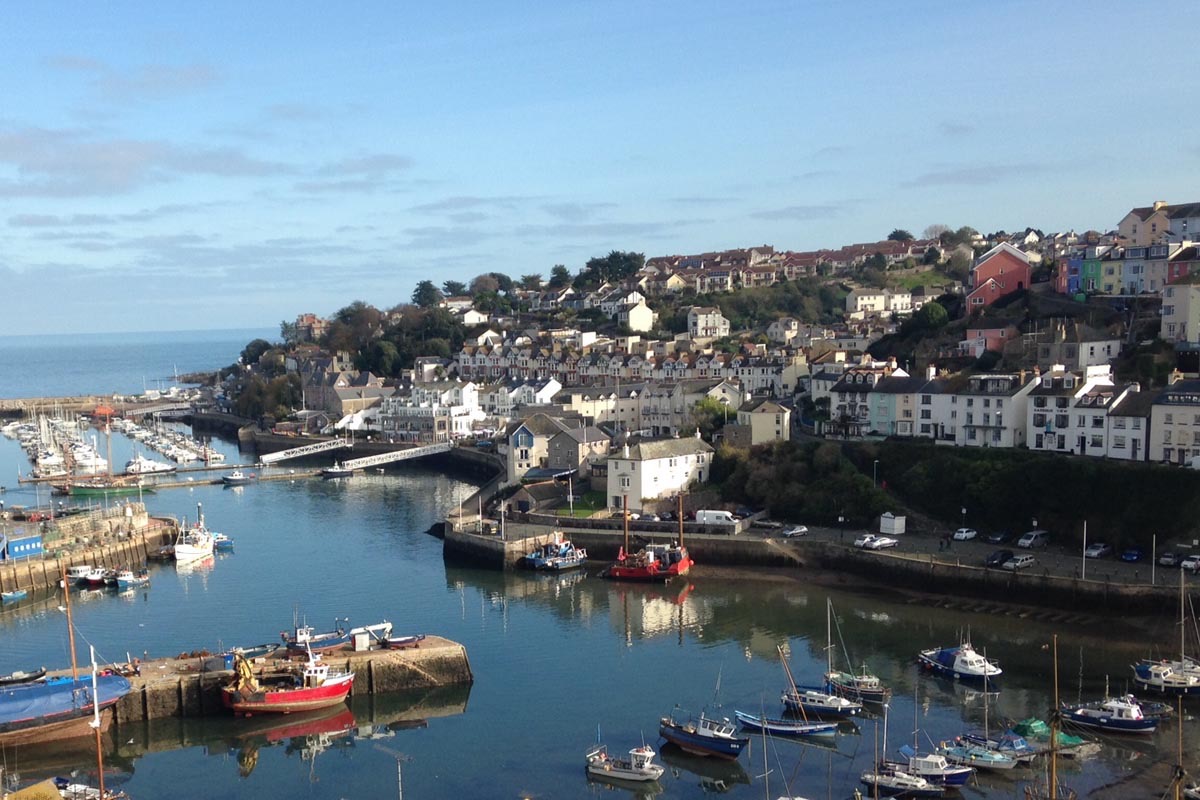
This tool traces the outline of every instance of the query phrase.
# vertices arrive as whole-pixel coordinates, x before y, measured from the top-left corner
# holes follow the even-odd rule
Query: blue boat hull
[[[950,679],[979,686],[986,684],[989,688],[999,689],[999,676],[984,677],[980,675],[964,673],[957,670],[952,666],[948,666],[933,659],[929,659],[922,655],[918,657],[918,662],[922,669],[933,674]]]
[[[689,753],[705,756],[712,756],[731,760],[736,759],[749,742],[748,737],[733,737],[729,738],[706,736],[678,724],[671,724],[665,721],[660,724],[659,734],[662,738]]]
[[[1147,718],[1132,720],[1117,719],[1110,716],[1086,716],[1070,710],[1064,709],[1063,714],[1064,721],[1077,726],[1120,733],[1137,734],[1153,734],[1159,724],[1157,719]]]

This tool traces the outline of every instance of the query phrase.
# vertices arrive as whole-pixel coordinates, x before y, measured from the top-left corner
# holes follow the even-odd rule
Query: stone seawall
[[[323,659],[335,669],[347,669],[355,673],[352,697],[454,686],[469,686],[474,681],[465,646],[437,636],[428,636],[418,647],[401,650],[371,650],[364,652],[336,652],[326,654]],[[129,678],[134,689],[114,707],[118,725],[171,717],[198,717],[230,714],[222,705],[221,689],[232,677],[232,670],[204,670],[206,658],[181,658],[146,661],[140,664],[141,675]],[[285,662],[274,659],[255,659],[255,670],[267,666],[276,667]]]

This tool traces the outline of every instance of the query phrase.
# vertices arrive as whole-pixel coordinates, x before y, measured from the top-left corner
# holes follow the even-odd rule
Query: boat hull
[[[283,714],[321,709],[345,702],[353,683],[353,675],[347,675],[331,680],[319,687],[273,690],[249,691],[228,687],[222,690],[223,705],[239,714],[274,713]]]
[[[693,755],[714,757],[731,760],[737,759],[741,752],[749,744],[749,739],[744,737],[734,737],[728,738],[703,735],[696,731],[689,731],[688,726],[661,720],[659,733],[662,738],[678,747],[682,750]]]
[[[1123,720],[1106,715],[1091,716],[1064,709],[1063,714],[1063,721],[1076,726],[1125,734],[1146,735],[1154,733],[1158,725],[1158,719]]]
[[[91,732],[90,724],[94,711],[90,678],[57,680],[0,687],[0,744],[20,744],[74,738]],[[116,675],[102,675],[97,680],[99,707],[102,712],[113,705],[132,689],[127,679]],[[108,715],[102,714],[102,725],[109,724]]]
[[[838,727],[837,722],[808,722],[773,719],[753,715],[739,711],[735,711],[735,715],[743,727],[756,731],[785,736],[812,736],[835,735]]]

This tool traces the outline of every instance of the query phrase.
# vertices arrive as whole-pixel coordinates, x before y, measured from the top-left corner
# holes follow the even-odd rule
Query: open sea
[[[816,587],[801,570],[729,571],[702,564],[690,579],[662,587],[604,582],[598,564],[578,575],[555,576],[496,571],[447,563],[428,528],[474,489],[472,481],[409,463],[343,481],[296,479],[238,487],[198,486],[145,495],[151,513],[194,516],[200,503],[211,527],[235,538],[235,551],[193,571],[156,563],[149,588],[128,593],[73,591],[78,642],[111,661],[273,641],[298,613],[323,630],[341,616],[358,625],[390,620],[398,633],[436,633],[466,645],[476,681],[470,688],[354,699],[352,729],[342,717],[167,720],[120,727],[105,742],[109,779],[136,800],[240,798],[408,798],[482,799],[771,797],[850,798],[877,754],[914,741],[923,749],[968,730],[1000,728],[1004,721],[1046,716],[1052,704],[1049,641],[1058,633],[1062,699],[1090,698],[1126,687],[1131,660],[1179,641],[1172,619],[1151,621],[1135,636],[1033,622],[1017,616],[952,611],[894,596]],[[812,743],[755,738],[738,762],[713,762],[664,747],[657,734],[659,718],[681,709],[733,716],[733,709],[780,714],[781,646],[798,682],[817,682],[831,653],[842,665],[867,663],[894,691],[885,726],[882,708],[841,726],[838,736]],[[86,343],[26,341],[58,356],[20,376],[18,395],[140,390],[141,377],[227,365],[256,331],[187,343],[188,334]],[[1100,737],[1101,751],[1089,760],[1061,762],[1062,777],[1084,797],[1103,786],[1122,781],[1117,798],[1162,797],[1180,724],[1172,721],[1152,737]],[[0,609],[0,672],[70,664],[60,596],[35,596]],[[918,649],[955,644],[965,635],[1006,670],[998,692],[988,693],[919,674],[914,662]],[[592,781],[584,774],[584,751],[599,735],[614,753],[651,743],[668,772],[655,784],[631,788]],[[91,781],[95,755],[85,743],[80,749],[3,748],[0,766],[25,778],[72,773]],[[45,492],[15,482],[30,466],[15,441],[0,437],[0,473],[8,506],[47,503]],[[960,793],[965,798],[1018,798],[1038,770],[1018,769],[1005,775],[984,774]],[[1183,730],[1187,767],[1196,769],[1197,724],[1189,714]],[[112,436],[113,463],[122,465],[139,447],[121,435]],[[21,360],[11,338],[0,340],[5,375]],[[255,461],[233,442],[217,441],[231,463]],[[826,599],[837,613],[832,652],[827,648]],[[94,362],[102,351],[111,372]]]

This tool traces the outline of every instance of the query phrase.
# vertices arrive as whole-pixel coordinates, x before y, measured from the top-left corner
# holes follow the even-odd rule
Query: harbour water
[[[132,798],[376,798],[397,793],[397,752],[409,798],[565,798],[641,796],[696,798],[718,791],[735,798],[763,798],[765,751],[772,798],[788,792],[810,798],[849,798],[883,741],[882,720],[870,715],[846,726],[829,747],[757,740],[736,764],[716,764],[668,751],[661,754],[669,769],[656,789],[630,792],[587,781],[582,753],[600,735],[613,752],[648,742],[658,749],[657,720],[678,707],[777,712],[784,679],[776,647],[783,646],[798,681],[817,681],[826,661],[825,590],[791,569],[752,574],[700,567],[691,579],[664,587],[615,584],[587,575],[547,576],[500,572],[443,563],[440,541],[424,532],[473,489],[469,482],[408,464],[342,481],[300,479],[230,488],[200,486],[144,496],[153,513],[192,516],[200,502],[211,527],[236,538],[236,551],[190,573],[155,564],[150,587],[127,595],[74,592],[73,600],[80,645],[93,644],[106,660],[273,641],[298,613],[322,630],[340,616],[362,625],[388,618],[398,634],[432,632],[466,644],[476,685],[442,699],[396,697],[396,709],[420,701],[437,710],[421,725],[365,726],[389,714],[359,700],[353,707],[365,727],[339,736],[306,731],[289,720],[191,719],[118,729],[105,759]],[[913,740],[915,711],[922,747],[1001,719],[1045,718],[1051,704],[1051,636],[1058,633],[1063,700],[1102,695],[1107,675],[1114,691],[1125,689],[1132,659],[1179,641],[1171,619],[1149,622],[1136,640],[1130,629],[1072,630],[1022,620],[946,611],[878,594],[836,590],[832,595],[841,637],[854,664],[867,662],[893,689],[887,750]],[[1061,767],[1082,798],[1098,787],[1129,778],[1119,797],[1159,797],[1165,788],[1155,764],[1174,763],[1176,721],[1143,742],[1109,737],[1097,757]],[[35,596],[0,611],[0,672],[69,663],[59,598]],[[1001,691],[984,703],[983,693],[919,674],[913,662],[917,649],[955,643],[965,635],[1006,669]],[[40,764],[38,751],[3,750],[4,766],[30,776],[76,766],[86,778],[93,755],[87,749]],[[1005,777],[983,776],[962,797],[1015,798],[1034,772],[1020,769]],[[0,475],[29,468],[15,442],[0,438]],[[30,505],[35,490],[9,482],[6,503]],[[114,435],[113,463],[123,464],[133,445]],[[1185,750],[1195,753],[1196,725],[1190,717],[1184,722]],[[239,458],[235,443],[216,443],[233,461]],[[252,724],[259,734],[241,738],[238,727]]]

